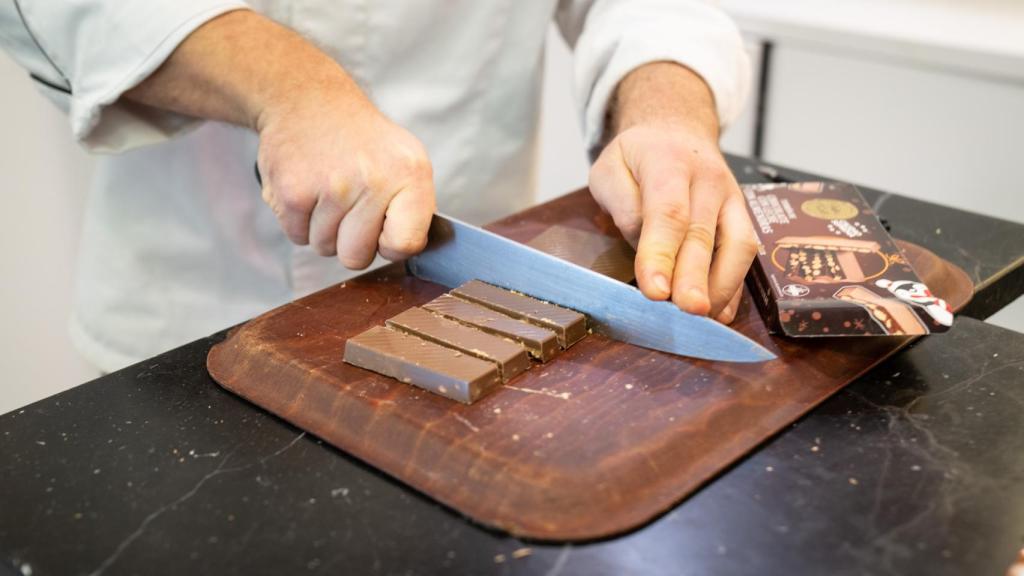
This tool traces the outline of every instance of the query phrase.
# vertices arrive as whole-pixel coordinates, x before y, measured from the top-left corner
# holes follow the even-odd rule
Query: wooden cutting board
[[[529,538],[564,540],[596,539],[636,528],[673,506],[710,478],[882,360],[909,343],[910,339],[878,338],[787,340],[769,336],[748,294],[733,326],[780,356],[765,364],[732,364],[698,361],[639,348],[592,334],[547,365],[540,365],[469,407],[341,362],[345,339],[444,292],[446,288],[406,276],[402,265],[393,265],[275,309],[243,325],[209,353],[208,369],[221,385],[481,523]],[[615,235],[614,226],[583,190],[526,211],[488,227],[495,232],[525,243],[554,224]],[[965,273],[917,246],[903,244],[908,257],[932,289],[958,310],[969,300],[974,288]]]

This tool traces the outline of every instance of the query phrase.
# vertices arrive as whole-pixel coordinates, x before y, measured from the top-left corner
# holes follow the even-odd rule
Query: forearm
[[[646,124],[683,124],[695,133],[717,142],[719,134],[719,122],[716,111],[714,98],[708,86],[701,77],[686,67],[670,62],[654,62],[638,68],[625,77],[619,85],[609,111],[608,134],[609,139],[634,126]]]
[[[252,11],[240,10],[225,14],[206,23],[184,40],[158,70],[137,86],[124,94],[124,99],[200,118],[229,122],[259,130],[268,120],[267,116],[288,107],[297,100],[338,106],[339,100],[358,103],[366,102],[365,97],[354,82],[337,63],[299,35]]]

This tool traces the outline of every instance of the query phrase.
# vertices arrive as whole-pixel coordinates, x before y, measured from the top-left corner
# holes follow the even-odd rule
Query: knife
[[[410,275],[452,288],[474,279],[526,294],[585,314],[594,333],[642,347],[700,359],[735,362],[758,362],[774,359],[775,355],[747,337],[709,318],[685,313],[669,301],[650,301],[637,288],[477,227],[443,215],[435,214],[430,227],[425,251],[405,261]]]

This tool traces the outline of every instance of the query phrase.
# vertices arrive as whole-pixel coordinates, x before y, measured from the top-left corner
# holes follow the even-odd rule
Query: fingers
[[[708,285],[708,278],[715,246],[716,227],[723,194],[717,181],[701,176],[693,185],[690,195],[690,220],[685,232],[685,236],[675,261],[675,268],[673,273],[672,300],[678,307],[692,314],[707,315],[712,309]]]
[[[434,190],[432,180],[428,179],[411,187],[401,190],[391,201],[387,208],[382,230],[379,236],[379,252],[383,258],[393,261],[405,259],[423,250],[427,241],[427,235],[432,217],[436,207]]]
[[[592,195],[601,208],[610,215],[626,241],[636,250],[642,225],[642,200],[640,188],[623,158],[619,145],[609,145],[602,153],[591,169],[589,176],[589,187]]]
[[[388,199],[365,191],[337,226],[335,251],[339,260],[347,269],[358,270],[366,268],[371,264],[377,252],[377,242],[382,230]]]
[[[672,290],[673,274],[681,246],[686,236],[690,214],[688,195],[690,183],[687,173],[681,168],[680,163],[671,161],[671,156],[666,154],[654,154],[648,156],[639,167],[639,182],[643,199],[642,214],[643,224],[637,246],[636,269],[638,287],[649,299],[662,300],[668,298]]]
[[[309,242],[312,248],[321,256],[333,256],[337,254],[338,236],[339,227],[342,220],[352,208],[355,201],[352,197],[346,184],[340,184],[337,189],[329,191],[320,196],[310,218],[309,227]]]
[[[734,320],[738,311],[739,303],[743,294],[743,286],[741,285],[733,296],[717,316],[714,316],[715,320],[723,324],[731,324]]]
[[[757,246],[752,225],[741,195],[737,192],[728,194],[723,204],[719,217],[718,245],[709,275],[710,316],[714,317],[735,315],[735,305],[731,306],[732,310],[726,310],[742,287],[744,279],[757,251]]]
[[[309,243],[309,233],[310,217],[317,200],[316,195],[310,192],[299,185],[288,181],[271,183],[265,179],[261,194],[263,199],[270,207],[276,216],[282,229],[290,241],[298,245],[305,245]]]

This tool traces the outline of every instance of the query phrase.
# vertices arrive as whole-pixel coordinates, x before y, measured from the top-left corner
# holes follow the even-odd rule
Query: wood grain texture
[[[341,362],[345,339],[444,292],[445,288],[406,276],[401,265],[393,265],[270,311],[239,328],[209,353],[208,370],[221,385],[478,521],[524,537],[554,540],[585,540],[609,536],[636,528],[669,509],[713,476],[911,340],[896,338],[799,341],[770,337],[748,295],[740,307],[735,327],[779,355],[779,359],[765,364],[730,364],[691,360],[590,335],[547,365],[537,366],[469,407]],[[614,235],[614,227],[583,190],[510,217],[488,228],[524,243],[555,223]],[[969,300],[973,287],[966,274],[914,245],[904,245],[907,255],[932,289],[958,310]]]

